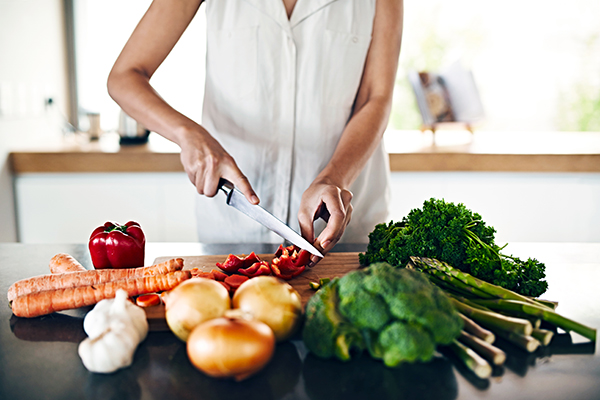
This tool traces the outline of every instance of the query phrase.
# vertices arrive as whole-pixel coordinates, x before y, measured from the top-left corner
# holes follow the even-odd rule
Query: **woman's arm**
[[[361,82],[355,102],[353,114],[343,133],[331,160],[305,192],[302,199],[298,218],[303,236],[309,239],[314,238],[313,222],[320,216],[328,220],[327,226],[314,243],[326,252],[332,248],[340,238],[350,220],[352,209],[351,202],[352,194],[348,189],[358,176],[380,142],[388,122],[392,102],[393,92],[401,44],[403,16],[403,0],[377,0],[372,38]]]
[[[160,97],[150,84],[151,77],[173,48],[199,9],[203,0],[154,0],[132,34],[114,65],[108,79],[108,92],[127,114],[151,130],[178,144],[181,149],[181,161],[186,172],[199,193],[211,197],[215,195],[218,189],[219,178],[226,178],[242,191],[251,202],[257,204],[259,200],[247,179],[239,169],[233,159],[209,133],[201,126],[174,109]]]

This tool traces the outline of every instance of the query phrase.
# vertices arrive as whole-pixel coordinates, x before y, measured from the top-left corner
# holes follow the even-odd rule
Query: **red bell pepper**
[[[117,268],[129,268],[140,267],[144,265],[145,245],[145,236],[139,224],[133,221],[130,221],[125,224],[121,225],[111,222],[107,222],[93,231],[89,240],[89,249],[93,265],[96,269]]]
[[[310,254],[307,250],[302,250],[298,247],[293,245],[286,247],[280,245],[271,264],[271,269],[274,275],[285,280],[289,280],[301,274],[306,269],[306,265],[310,264]]]

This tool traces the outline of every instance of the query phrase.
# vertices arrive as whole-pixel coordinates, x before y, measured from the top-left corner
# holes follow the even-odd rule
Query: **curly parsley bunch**
[[[480,215],[466,208],[462,203],[456,204],[432,198],[424,203],[422,208],[412,210],[399,222],[391,221],[387,224],[379,224],[369,235],[369,244],[365,253],[359,255],[361,264],[366,265],[376,262],[387,262],[396,266],[405,266],[411,256],[434,258],[447,263],[478,278],[524,295],[536,297],[544,293],[548,289],[545,279],[545,265],[535,259],[530,258],[525,262],[511,255],[501,254],[503,247],[499,247],[494,240],[495,229],[485,224]]]

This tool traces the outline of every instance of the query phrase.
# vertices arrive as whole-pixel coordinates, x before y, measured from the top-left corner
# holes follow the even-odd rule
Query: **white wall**
[[[17,237],[13,199],[12,180],[7,163],[7,155],[10,150],[26,145],[36,145],[43,146],[45,142],[60,135],[60,116],[66,109],[67,100],[65,43],[63,23],[63,8],[61,0],[0,0],[0,228],[0,242],[15,241]],[[53,98],[55,106],[45,107],[45,98]]]
[[[484,222],[496,229],[496,243],[500,245],[513,242],[600,242],[600,173],[537,173],[473,172],[392,172],[392,211],[389,219],[399,222],[412,208],[421,208],[425,200],[436,198],[463,204],[472,211],[480,214]]]

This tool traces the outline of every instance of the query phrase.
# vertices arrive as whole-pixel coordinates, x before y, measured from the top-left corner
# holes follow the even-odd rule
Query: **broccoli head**
[[[374,294],[365,290],[363,283],[365,275],[365,273],[362,269],[353,273],[345,275],[339,279],[338,285],[339,299],[338,308],[340,313],[351,323],[360,330],[365,329],[370,329],[376,331],[380,330],[389,320],[390,316],[386,302],[378,294]]]
[[[422,326],[416,323],[396,321],[387,326],[379,335],[379,348],[383,349],[383,353],[382,360],[386,366],[393,367],[398,365],[403,362],[428,361],[432,359],[435,349],[435,344],[430,333]]]
[[[361,336],[358,330],[339,313],[338,308],[339,297],[338,296],[338,280],[337,277],[317,291],[309,300],[306,306],[306,320],[302,335],[305,343],[310,350],[316,355],[323,358],[327,358],[336,357],[342,360],[349,360],[351,349],[355,348],[362,350],[364,346]]]
[[[372,357],[383,360],[384,364],[391,367],[403,362],[426,361],[432,358],[436,344],[447,344],[454,340],[459,334],[462,327],[462,321],[444,293],[436,287],[420,272],[407,269],[397,269],[386,263],[375,263],[366,268],[352,272],[334,280],[319,290],[308,302],[303,337],[308,348],[316,355],[323,358],[337,357],[342,360],[349,360],[351,348],[362,350],[366,348]]]

